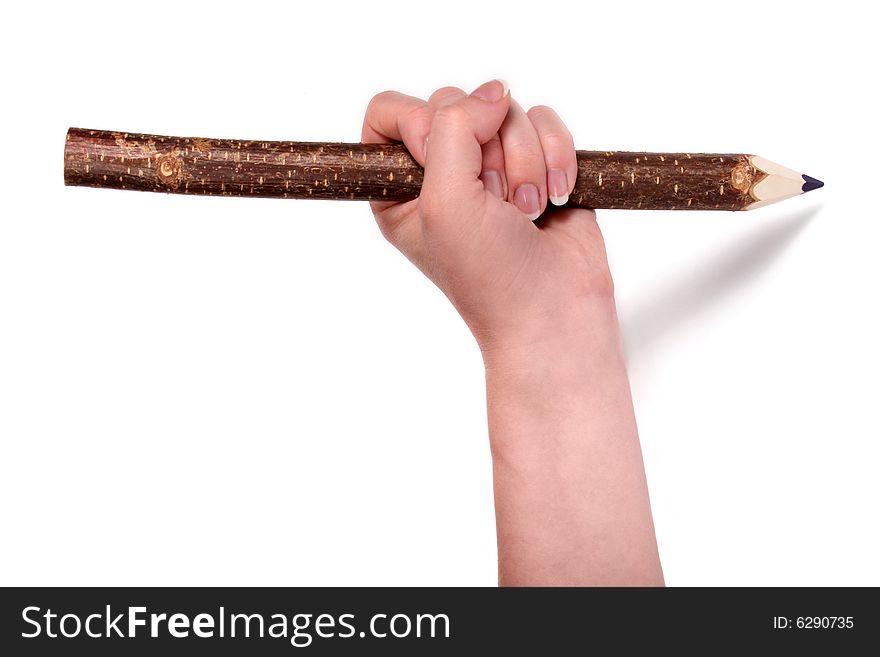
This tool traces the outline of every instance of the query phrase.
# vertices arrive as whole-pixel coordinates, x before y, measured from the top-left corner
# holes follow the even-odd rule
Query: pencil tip
[[[802,188],[802,193],[804,193],[823,187],[824,183],[821,181],[805,174],[803,174],[802,177],[804,181]]]

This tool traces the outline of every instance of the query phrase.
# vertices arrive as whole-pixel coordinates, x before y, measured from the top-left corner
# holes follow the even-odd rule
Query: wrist
[[[597,296],[583,299],[557,310],[537,313],[532,317],[509,323],[505,326],[491,331],[474,331],[482,356],[486,371],[522,370],[530,372],[562,375],[567,371],[571,374],[582,372],[587,363],[576,355],[594,356],[612,349],[617,351],[620,346],[620,332],[613,296]]]
[[[608,419],[612,425],[624,417],[629,424],[632,419],[632,404],[619,327],[613,301],[595,299],[571,308],[551,321],[533,325],[533,329],[495,341],[489,346],[481,345],[485,368],[490,424],[490,441],[494,460],[515,466],[541,467],[549,459],[563,460],[582,448],[582,434],[566,430],[566,425],[577,418]],[[608,426],[614,434],[619,427]]]

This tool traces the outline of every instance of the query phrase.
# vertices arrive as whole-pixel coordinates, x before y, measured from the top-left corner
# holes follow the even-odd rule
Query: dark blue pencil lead
[[[802,188],[802,192],[804,193],[823,187],[824,183],[821,181],[805,174],[801,174],[804,181]]]

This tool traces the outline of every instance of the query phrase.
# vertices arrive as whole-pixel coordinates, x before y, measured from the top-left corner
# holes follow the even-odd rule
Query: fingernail
[[[533,221],[537,219],[540,215],[540,211],[539,207],[540,201],[538,189],[534,184],[529,183],[520,186],[515,192],[514,201],[515,205]]]
[[[509,88],[506,82],[502,80],[496,79],[485,83],[473,91],[471,95],[486,101],[493,102],[499,101],[507,95]]]
[[[557,206],[561,206],[568,202],[569,196],[569,187],[565,171],[557,168],[553,168],[548,171],[548,190],[550,201]]]
[[[503,199],[503,184],[499,172],[492,170],[487,170],[481,176],[485,189],[487,190],[500,199]]]

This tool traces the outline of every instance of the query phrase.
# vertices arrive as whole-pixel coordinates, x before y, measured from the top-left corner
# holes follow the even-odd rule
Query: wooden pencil
[[[66,137],[63,180],[69,185],[184,194],[304,199],[405,201],[419,196],[424,171],[401,144],[329,143],[186,138],[71,128]],[[754,155],[736,154],[577,151],[578,176],[567,206],[600,209],[685,210],[750,210],[824,186],[822,182]]]

